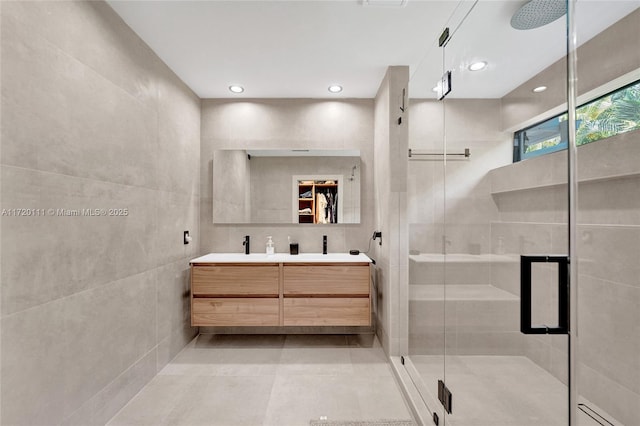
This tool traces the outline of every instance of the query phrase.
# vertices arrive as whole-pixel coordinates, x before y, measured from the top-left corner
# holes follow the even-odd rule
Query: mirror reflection
[[[216,150],[213,156],[213,222],[220,224],[252,223],[259,224],[351,224],[360,222],[361,161],[359,151],[355,150]]]

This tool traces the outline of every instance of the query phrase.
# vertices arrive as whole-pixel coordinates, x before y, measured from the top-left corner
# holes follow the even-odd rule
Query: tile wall
[[[408,319],[406,305],[400,302],[407,299],[408,261],[408,229],[406,219],[407,193],[407,162],[409,117],[400,108],[403,104],[409,77],[409,67],[394,66],[388,68],[375,99],[375,134],[374,141],[376,174],[374,183],[376,228],[382,232],[382,245],[374,245],[376,258],[378,262],[376,270],[377,288],[377,333],[387,355],[394,356],[406,353]]]
[[[196,330],[188,326],[188,260],[198,254],[199,212],[200,101],[104,2],[1,2],[2,103],[2,149],[1,168],[2,204],[3,209],[35,209],[30,216],[4,215],[2,219],[1,303],[2,367],[1,423],[14,425],[53,424],[103,425],[193,337]],[[190,230],[197,243],[183,246],[183,230]],[[90,216],[73,210],[104,209],[107,215]]]
[[[277,252],[288,252],[288,236],[297,241],[302,252],[322,252],[322,235],[328,235],[328,250],[335,252],[346,252],[350,249],[366,250],[375,225],[373,197],[373,101],[365,99],[332,101],[309,99],[245,99],[241,100],[207,99],[202,101],[202,139],[200,161],[200,220],[201,234],[200,249],[201,253],[218,252],[243,252],[242,242],[245,235],[251,235],[251,251],[258,253],[265,252],[266,237],[272,235]],[[331,225],[265,224],[213,224],[213,155],[215,150],[226,150],[230,149],[338,149],[359,150],[361,157],[361,215],[359,224]]]

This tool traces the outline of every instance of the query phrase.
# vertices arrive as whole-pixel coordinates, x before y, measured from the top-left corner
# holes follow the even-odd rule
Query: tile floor
[[[569,425],[568,414],[568,393],[566,385],[525,356],[486,356],[482,355],[460,356],[449,356],[413,355],[408,358],[414,365],[420,376],[413,381],[419,381],[422,389],[427,386],[428,392],[437,395],[437,380],[444,376],[447,385],[454,395],[452,415],[446,415],[445,425],[456,426],[565,426]],[[579,396],[579,402],[585,403],[609,420],[613,426],[623,425],[595,404]],[[581,411],[577,411],[577,426],[600,426]],[[441,409],[437,407],[440,417],[445,416]],[[446,371],[442,368],[446,363]]]
[[[568,425],[566,416],[567,396],[566,386],[540,367],[524,356],[446,356],[445,382],[454,395],[454,409],[452,415],[447,415],[446,425],[459,426],[564,426]],[[437,392],[437,380],[443,376],[442,357],[436,356],[412,356],[410,358],[420,373],[421,378],[427,382],[431,392]]]
[[[140,425],[165,425],[188,426],[275,425],[279,426],[308,425],[311,419],[348,420],[411,419],[411,415],[404,401],[384,352],[375,336],[367,335],[200,335],[191,342],[109,422],[109,426]]]

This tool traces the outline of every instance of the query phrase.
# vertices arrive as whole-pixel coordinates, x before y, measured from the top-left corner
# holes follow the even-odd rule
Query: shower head
[[[556,20],[567,13],[566,0],[531,0],[522,6],[511,18],[511,25],[514,29],[521,30],[526,30],[538,28],[548,24]]]

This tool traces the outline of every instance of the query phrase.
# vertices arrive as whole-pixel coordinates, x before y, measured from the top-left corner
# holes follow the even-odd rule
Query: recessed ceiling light
[[[342,91],[343,90],[342,86],[338,85],[332,85],[328,87],[328,91],[332,93],[338,93]]]
[[[244,92],[244,88],[242,86],[238,85],[231,85],[230,87],[229,85],[229,90],[234,93],[240,93]]]
[[[531,90],[535,93],[539,93],[544,91],[548,89],[547,88],[546,86],[539,86]]]
[[[483,61],[478,61],[480,62],[476,62],[469,65],[468,68],[471,71],[478,71],[483,69],[487,66],[487,62]]]

